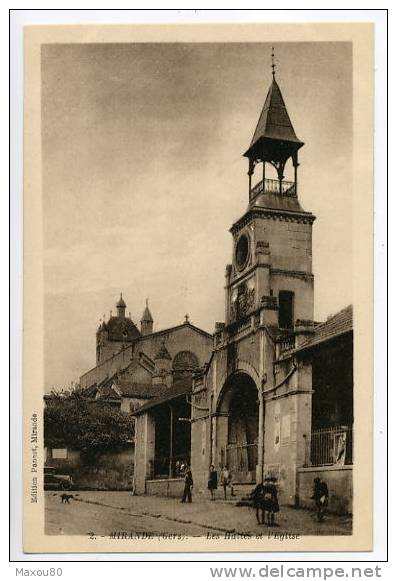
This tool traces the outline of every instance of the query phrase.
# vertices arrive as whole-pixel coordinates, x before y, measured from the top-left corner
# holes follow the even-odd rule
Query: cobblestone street
[[[46,534],[55,535],[87,535],[92,534],[104,536],[121,533],[153,533],[169,535],[202,536],[210,534],[231,532],[241,534],[252,533],[303,535],[351,535],[351,517],[328,515],[324,522],[318,523],[312,511],[282,507],[277,517],[277,526],[271,529],[262,525],[257,525],[254,510],[247,507],[237,507],[234,501],[224,501],[219,498],[212,502],[206,499],[193,499],[193,504],[182,504],[178,499],[172,498],[141,496],[132,496],[127,492],[84,492],[74,493],[74,498],[67,504],[61,504],[60,492],[45,492]]]

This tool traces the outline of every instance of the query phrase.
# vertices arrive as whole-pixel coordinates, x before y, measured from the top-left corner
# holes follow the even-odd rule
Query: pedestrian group
[[[264,478],[262,483],[258,484],[250,495],[256,512],[257,523],[261,525],[266,525],[270,527],[278,526],[275,521],[275,516],[280,510],[278,498],[277,479],[273,476],[269,475]],[[320,521],[324,520],[325,512],[328,505],[329,493],[327,484],[318,477],[315,477],[313,484],[313,493],[311,498],[315,503],[317,519]],[[224,501],[227,500],[227,489],[230,489],[230,495],[235,497],[232,474],[227,465],[222,467],[220,475],[220,484],[223,490]],[[189,466],[184,466],[184,489],[181,503],[192,502],[192,497],[193,479],[192,472]],[[208,487],[211,501],[215,501],[215,492],[218,488],[218,472],[213,464],[209,467],[208,478]]]

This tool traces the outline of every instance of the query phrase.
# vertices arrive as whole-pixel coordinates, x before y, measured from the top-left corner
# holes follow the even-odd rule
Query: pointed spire
[[[122,307],[120,308],[124,308],[126,307],[126,303],[124,301],[123,296],[121,291],[120,296],[120,298],[116,306],[118,307],[116,308]]]
[[[153,322],[153,319],[151,313],[149,309],[149,300],[150,299],[146,298],[146,304],[141,320],[141,322]]]
[[[280,89],[273,76],[273,80],[268,91],[265,102],[256,127],[249,149],[244,155],[250,158],[250,152],[265,140],[290,142],[293,150],[299,149],[303,144],[297,137],[290,118]]]
[[[146,299],[146,306],[142,315],[141,322],[141,334],[145,336],[153,333],[153,318],[149,308],[148,299]]]
[[[120,298],[116,305],[118,313],[117,317],[118,316],[120,318],[124,318],[125,316],[126,303],[125,302],[123,298],[122,293],[120,293]]]

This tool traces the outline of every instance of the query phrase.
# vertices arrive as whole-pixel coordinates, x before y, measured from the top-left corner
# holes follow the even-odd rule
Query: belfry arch
[[[217,459],[220,465],[227,465],[233,476],[234,482],[248,483],[256,481],[258,461],[258,452],[260,440],[260,405],[258,389],[254,379],[244,371],[237,371],[227,378],[220,393],[217,403],[216,412],[215,442]]]

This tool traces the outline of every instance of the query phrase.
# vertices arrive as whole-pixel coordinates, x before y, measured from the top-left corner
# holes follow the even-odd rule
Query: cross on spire
[[[185,320],[185,323],[189,323],[190,322],[189,319],[189,314],[185,314],[185,318],[184,316]]]

